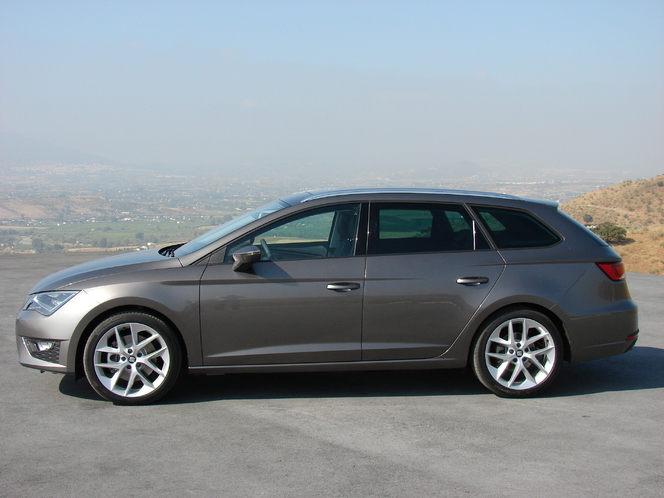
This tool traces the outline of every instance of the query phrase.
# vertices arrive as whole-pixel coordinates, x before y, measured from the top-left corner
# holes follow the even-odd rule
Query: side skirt
[[[448,368],[462,368],[466,366],[465,358],[461,359],[455,358],[432,358],[434,359],[410,360],[396,360],[349,362],[319,363],[276,364],[254,365],[208,366],[190,366],[188,370],[193,374],[217,374],[245,372],[249,373],[268,372],[305,372],[338,371],[385,370],[441,369]]]

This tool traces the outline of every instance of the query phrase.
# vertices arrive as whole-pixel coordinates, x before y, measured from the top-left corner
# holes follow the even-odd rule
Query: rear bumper
[[[635,304],[632,309],[617,313],[613,313],[606,315],[585,317],[571,320],[571,325],[568,330],[568,336],[571,347],[571,362],[575,363],[608,357],[622,354],[634,348],[639,336],[637,308]]]
[[[626,281],[612,282],[597,266],[592,264],[587,271],[551,310],[562,320],[570,347],[571,355],[570,361],[574,363],[618,355],[624,353],[633,347],[638,335],[638,307],[631,298]]]

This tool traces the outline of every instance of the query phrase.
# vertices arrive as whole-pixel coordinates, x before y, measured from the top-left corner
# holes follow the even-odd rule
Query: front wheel
[[[155,316],[143,313],[120,313],[109,318],[96,327],[88,339],[84,352],[84,366],[87,379],[96,392],[104,398],[117,404],[128,405],[144,404],[154,402],[168,392],[175,383],[179,375],[181,363],[181,351],[177,339],[169,326]]]
[[[560,334],[551,320],[541,313],[531,310],[521,310],[507,313],[495,319],[483,328],[474,343],[472,366],[475,374],[482,384],[500,397],[521,398],[534,396],[549,386],[557,375],[563,360],[563,346]]]

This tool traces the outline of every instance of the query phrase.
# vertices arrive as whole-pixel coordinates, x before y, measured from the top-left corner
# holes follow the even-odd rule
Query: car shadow
[[[469,369],[444,370],[376,371],[296,373],[247,373],[201,376],[186,375],[171,392],[157,404],[180,404],[199,403],[222,400],[360,397],[441,396],[473,395],[490,394],[487,390],[479,383]],[[575,396],[611,392],[664,388],[664,350],[650,347],[637,347],[625,355],[582,363],[564,365],[555,384],[540,396],[546,398]],[[102,400],[91,387],[86,379],[75,380],[73,376],[67,375],[60,381],[60,393],[81,399]]]
[[[556,397],[594,394],[604,392],[612,392],[654,389],[664,387],[664,349],[649,347],[637,347],[622,355],[581,363],[563,365],[557,380],[551,388],[542,394],[542,397]]]
[[[237,373],[221,375],[185,375],[167,396],[157,402],[157,404],[176,404],[197,403],[223,400],[358,397],[421,396],[466,395],[487,393],[470,371],[463,369],[445,370],[371,371],[337,372],[257,373]],[[76,380],[68,374],[60,382],[60,393],[82,399],[102,400],[84,378]]]
[[[378,397],[466,395],[481,394],[485,391],[471,373],[463,369],[454,370],[384,371],[293,373],[251,374],[232,374],[185,379],[177,391],[163,402],[167,403],[187,403],[225,399],[269,399],[314,398]]]

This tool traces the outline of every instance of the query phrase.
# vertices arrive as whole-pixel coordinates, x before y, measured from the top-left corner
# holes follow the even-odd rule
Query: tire
[[[472,353],[472,367],[475,374],[482,384],[498,396],[512,398],[522,398],[535,396],[551,385],[558,373],[562,364],[564,351],[560,333],[551,320],[541,313],[528,309],[509,312],[498,317],[486,325],[479,333],[474,343]]]
[[[160,319],[150,314],[135,312],[115,314],[104,321],[95,328],[86,342],[83,361],[86,376],[90,384],[97,393],[106,399],[120,405],[135,405],[152,403],[163,396],[173,387],[179,376],[182,358],[181,349],[177,339],[170,327]]]

